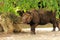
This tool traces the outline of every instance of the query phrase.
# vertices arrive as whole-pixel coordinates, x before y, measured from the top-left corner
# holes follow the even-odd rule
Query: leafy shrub
[[[13,13],[18,16],[20,15],[15,11],[20,10],[24,10],[25,13],[26,11],[34,8],[37,9],[39,9],[38,5],[39,6],[41,7],[39,8],[45,8],[49,10],[53,10],[51,11],[57,10],[57,13],[56,18],[59,18],[60,10],[59,12],[60,8],[60,0],[0,0],[0,12],[4,12],[5,13],[9,12]],[[58,6],[58,4],[59,4],[59,5]]]

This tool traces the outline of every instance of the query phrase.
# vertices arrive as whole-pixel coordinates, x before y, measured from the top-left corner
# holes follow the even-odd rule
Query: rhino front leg
[[[38,24],[33,24],[35,25],[31,25],[31,32],[32,34],[36,34],[35,29],[37,25]]]
[[[34,34],[35,34],[35,27],[31,26],[31,33]]]

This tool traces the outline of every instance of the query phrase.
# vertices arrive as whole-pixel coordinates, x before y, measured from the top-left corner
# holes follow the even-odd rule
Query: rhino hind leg
[[[54,30],[55,32],[56,26],[60,32],[60,30],[59,23],[56,21],[54,21],[53,24],[53,32]]]
[[[57,27],[60,32],[59,22],[56,22]]]

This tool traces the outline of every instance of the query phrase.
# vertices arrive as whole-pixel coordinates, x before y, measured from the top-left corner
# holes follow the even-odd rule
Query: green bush
[[[59,18],[60,10],[59,12],[60,8],[60,5],[59,7],[60,3],[60,0],[0,0],[0,12],[6,13],[9,12],[13,13],[18,16],[20,15],[15,11],[20,10],[24,10],[25,13],[26,11],[34,8],[37,9],[39,9],[38,4],[38,2],[41,2],[39,5],[41,9],[44,5],[44,8],[54,11],[55,10],[57,10],[57,13],[56,18]],[[59,5],[58,6],[58,4],[59,4]]]

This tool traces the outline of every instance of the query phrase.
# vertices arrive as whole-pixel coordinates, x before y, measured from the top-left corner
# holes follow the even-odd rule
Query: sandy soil
[[[52,32],[52,28],[36,28],[36,34],[35,35],[31,34],[30,29],[31,28],[27,29],[29,28],[26,29],[26,28],[21,29],[25,32],[20,33],[16,33],[8,34],[0,33],[0,40],[60,40],[60,31],[58,31]],[[42,29],[43,29],[43,30],[42,31]]]
[[[56,32],[48,31],[44,30],[46,31],[36,30],[36,34],[35,35],[30,33],[30,30],[25,30],[24,28],[24,32],[20,33],[17,33],[13,34],[15,33],[10,34],[6,34],[0,33],[0,40],[60,40],[60,31],[54,31]]]

